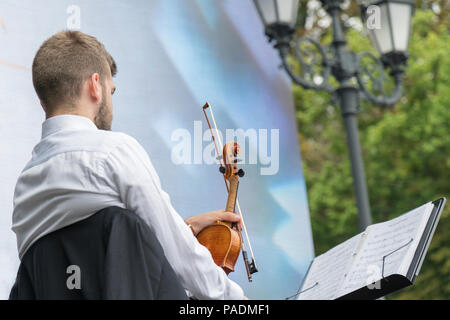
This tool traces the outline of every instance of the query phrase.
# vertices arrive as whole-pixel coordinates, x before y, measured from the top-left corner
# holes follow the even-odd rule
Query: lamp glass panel
[[[255,0],[255,4],[257,5],[258,9],[264,24],[267,25],[273,24],[273,23],[277,22],[276,9],[275,4],[276,6],[276,1],[274,0]]]
[[[277,0],[278,11],[279,15],[279,20],[280,22],[288,24],[292,26],[296,24],[297,14],[299,2],[298,0]]]
[[[389,3],[389,6],[392,24],[392,32],[393,32],[395,51],[407,51],[408,47],[409,37],[410,33],[411,13],[411,5],[402,3]]]
[[[372,39],[375,39],[378,45],[375,45],[380,55],[393,51],[391,36],[390,32],[390,26],[387,9],[387,5],[384,3],[379,6],[380,10],[379,12],[380,16],[380,21],[379,25],[374,26],[373,28],[369,29],[373,36]],[[378,13],[373,13],[376,14]]]

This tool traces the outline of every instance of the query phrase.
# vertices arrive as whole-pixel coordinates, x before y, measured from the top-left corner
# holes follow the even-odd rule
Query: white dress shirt
[[[228,278],[223,270],[214,263],[208,250],[198,242],[182,218],[171,205],[169,195],[162,190],[159,178],[145,150],[135,139],[123,133],[99,130],[91,120],[85,117],[70,115],[62,115],[49,118],[42,124],[42,139],[33,149],[32,158],[19,177],[15,190],[12,230],[16,233],[20,260],[35,241],[49,233],[87,218],[103,208],[111,206],[126,208],[138,214],[150,227],[159,239],[168,260],[181,282],[183,287],[198,299],[243,299],[243,290],[237,284]]]

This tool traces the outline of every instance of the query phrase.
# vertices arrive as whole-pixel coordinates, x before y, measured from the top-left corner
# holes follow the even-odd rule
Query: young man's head
[[[112,102],[112,95],[116,89],[111,78],[117,73],[117,68],[114,60],[102,44],[95,38],[78,31],[63,31],[54,35],[43,43],[36,55],[33,62],[32,70],[33,84],[47,118],[63,114],[70,114],[86,116],[92,120],[99,129],[110,130],[111,126],[113,109]]]

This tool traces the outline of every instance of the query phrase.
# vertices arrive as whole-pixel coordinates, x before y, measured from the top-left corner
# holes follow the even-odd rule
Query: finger
[[[219,213],[219,219],[221,219],[223,221],[237,222],[240,221],[240,217],[238,214],[230,212],[225,212],[227,211]]]

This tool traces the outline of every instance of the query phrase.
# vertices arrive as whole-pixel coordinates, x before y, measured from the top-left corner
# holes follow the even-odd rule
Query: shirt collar
[[[43,122],[42,127],[42,139],[56,132],[63,130],[98,130],[95,124],[88,118],[83,116],[73,115],[60,115],[54,116],[49,118]]]

